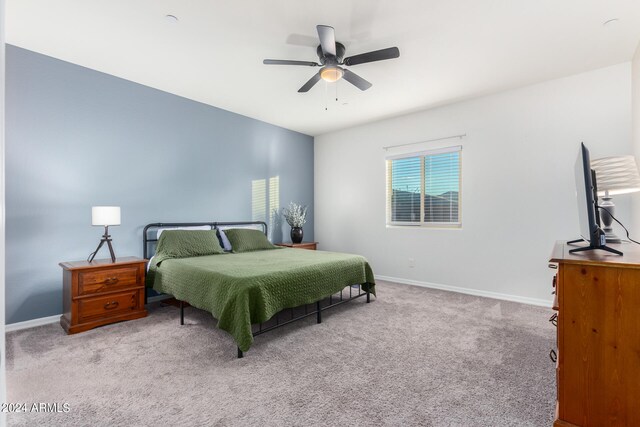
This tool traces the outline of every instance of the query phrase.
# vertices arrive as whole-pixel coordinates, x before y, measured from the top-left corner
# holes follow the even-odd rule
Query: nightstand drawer
[[[83,295],[109,291],[134,286],[139,282],[138,279],[139,269],[137,265],[131,265],[122,267],[115,269],[87,271],[78,273],[78,278],[79,294]]]
[[[130,311],[139,310],[139,290],[120,293],[92,298],[86,298],[78,300],[79,319],[81,323],[86,321],[104,317],[108,317]]]

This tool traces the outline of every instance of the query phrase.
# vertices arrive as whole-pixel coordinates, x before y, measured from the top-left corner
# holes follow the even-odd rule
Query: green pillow
[[[220,245],[217,235],[216,230],[167,230],[162,232],[156,249],[157,265],[165,259],[176,258],[184,258],[225,253]]]
[[[262,231],[254,229],[226,229],[224,231],[231,244],[232,250],[234,253],[238,253],[279,248],[269,242],[266,236]]]

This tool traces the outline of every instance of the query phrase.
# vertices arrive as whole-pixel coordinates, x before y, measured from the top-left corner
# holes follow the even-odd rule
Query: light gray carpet
[[[551,309],[383,282],[378,285],[379,298],[367,305],[363,299],[326,311],[320,326],[311,318],[258,337],[244,359],[236,359],[234,343],[226,333],[217,329],[209,313],[190,308],[186,309],[186,326],[180,327],[178,308],[153,305],[147,318],[108,326],[67,337],[59,325],[49,325],[7,334],[7,377],[9,402],[69,402],[71,412],[55,414],[33,413],[8,415],[9,425],[116,426],[205,426],[282,426],[286,425],[363,426],[545,426],[551,424],[555,406],[555,372],[547,353],[554,343],[554,329],[547,321]]]

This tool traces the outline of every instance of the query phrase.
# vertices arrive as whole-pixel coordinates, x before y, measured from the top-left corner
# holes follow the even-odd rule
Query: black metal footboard
[[[341,291],[314,303],[302,305],[297,307],[284,309],[265,322],[252,325],[252,335],[255,337],[286,325],[316,314],[317,323],[322,323],[322,312],[328,309],[348,302],[361,297],[365,296],[368,304],[371,300],[371,294],[368,288],[364,290],[362,284],[346,286]],[[184,303],[180,300],[180,324],[184,326]],[[243,352],[237,347],[237,358],[243,358]],[[348,294],[345,290],[348,289]]]

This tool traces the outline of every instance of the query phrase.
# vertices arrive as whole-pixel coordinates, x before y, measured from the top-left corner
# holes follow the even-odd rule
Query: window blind
[[[455,146],[442,149],[391,157],[387,158],[387,225],[461,226],[460,192],[461,146]]]

